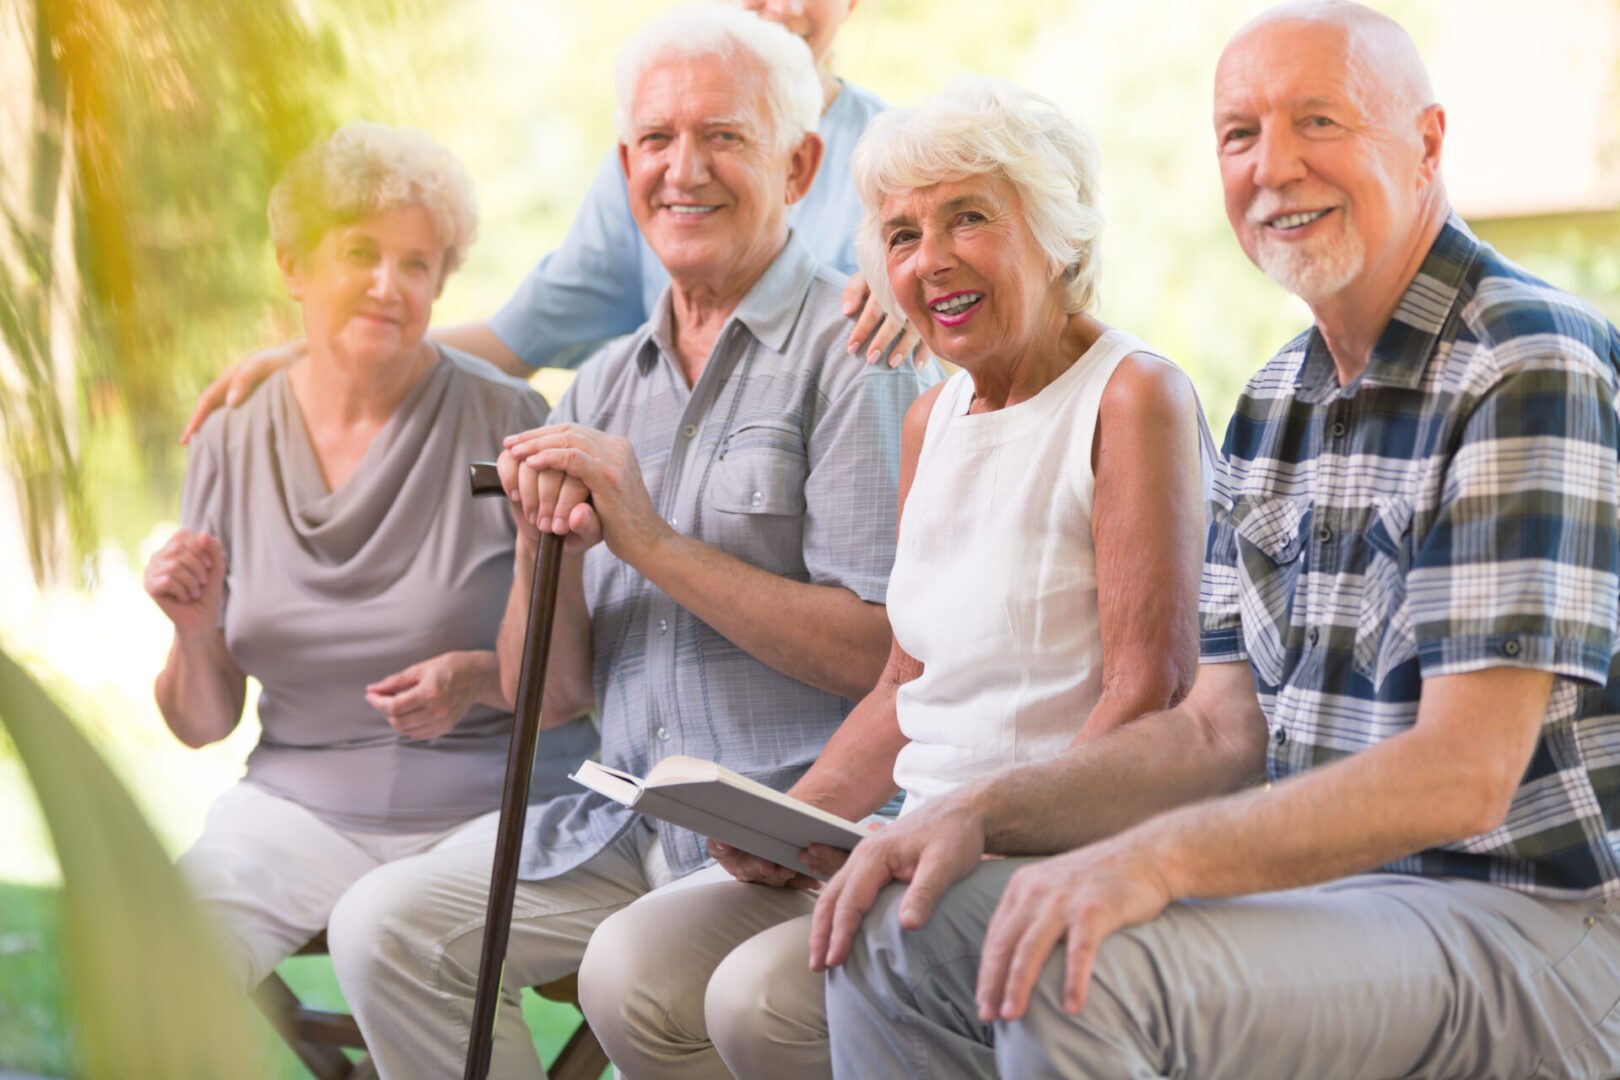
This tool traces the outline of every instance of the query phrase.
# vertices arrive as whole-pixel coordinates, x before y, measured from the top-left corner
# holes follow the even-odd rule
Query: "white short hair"
[[[637,31],[618,51],[614,68],[617,103],[615,118],[623,143],[632,135],[634,101],[643,75],[657,62],[668,57],[714,57],[724,62],[734,62],[739,55],[752,55],[763,67],[767,76],[766,95],[776,140],[781,148],[795,147],[806,133],[817,131],[824,94],[809,45],[788,30],[751,12],[731,5],[714,2],[683,3],[662,13]]]
[[[875,298],[886,312],[902,316],[888,281],[880,215],[884,198],[918,188],[989,174],[1002,175],[1019,193],[1027,226],[1049,258],[1053,275],[1064,277],[1068,312],[1092,310],[1097,300],[1098,258],[1103,218],[1097,206],[1099,152],[1093,139],[1046,98],[1001,79],[978,77],[953,80],[940,94],[916,107],[889,110],[875,118],[851,156],[855,187],[865,212],[857,234],[858,263]]]
[[[348,123],[295,158],[270,192],[268,213],[271,238],[276,248],[300,257],[309,254],[331,228],[397,209],[419,206],[427,212],[444,252],[442,273],[446,276],[460,265],[476,234],[478,215],[470,179],[456,155],[421,130],[359,121]]]

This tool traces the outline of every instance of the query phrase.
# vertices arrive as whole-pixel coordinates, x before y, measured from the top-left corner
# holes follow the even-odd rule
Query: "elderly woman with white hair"
[[[512,715],[498,685],[495,640],[512,573],[515,527],[504,505],[471,502],[463,477],[467,461],[496,454],[501,435],[545,420],[545,400],[484,362],[424,340],[432,305],[473,238],[477,217],[469,182],[454,156],[420,132],[354,122],[296,159],[270,195],[270,230],[287,288],[301,308],[310,347],[305,357],[275,377],[243,408],[213,415],[191,445],[179,529],[149,561],[145,588],[174,625],[173,645],[156,685],[157,703],[174,734],[193,748],[224,739],[241,720],[248,676],[258,679],[261,734],[241,781],[221,795],[179,867],[221,930],[237,976],[249,988],[324,928],[342,897],[370,871],[395,859],[463,844],[492,842]],[[554,791],[595,741],[587,721],[547,733],[545,791]]]
[[[927,348],[963,370],[916,401],[904,423],[899,542],[888,594],[893,640],[885,672],[790,794],[854,821],[874,813],[899,789],[906,794],[902,813],[1013,763],[1052,756],[1176,701],[1191,685],[1197,658],[1197,599],[1204,529],[1203,500],[1215,453],[1190,383],[1172,363],[1094,316],[1098,275],[1097,155],[1091,140],[1045,100],[1001,81],[963,81],[919,108],[890,112],[876,120],[854,155],[855,181],[866,212],[859,236],[860,261],[881,303],[919,328]],[[582,1001],[593,1028],[625,1077],[822,1077],[830,1074],[822,977],[808,967],[810,892],[766,893],[760,886],[814,888],[805,868],[831,873],[846,854],[820,848],[804,853],[805,867],[780,867],[710,842],[720,864],[703,883],[647,897],[602,923],[581,969]]]

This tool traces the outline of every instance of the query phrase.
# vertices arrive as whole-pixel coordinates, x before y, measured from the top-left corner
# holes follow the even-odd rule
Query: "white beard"
[[[1304,245],[1274,242],[1262,233],[1256,248],[1256,263],[1265,274],[1282,287],[1308,303],[1325,299],[1339,293],[1360,274],[1364,266],[1365,252],[1359,235],[1346,228],[1337,235]]]

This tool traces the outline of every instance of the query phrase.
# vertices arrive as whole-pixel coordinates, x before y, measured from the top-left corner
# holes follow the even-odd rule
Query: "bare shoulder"
[[[1104,389],[1100,404],[1101,418],[1138,423],[1156,423],[1192,415],[1199,405],[1190,379],[1179,367],[1163,358],[1146,352],[1133,352],[1121,360]]]

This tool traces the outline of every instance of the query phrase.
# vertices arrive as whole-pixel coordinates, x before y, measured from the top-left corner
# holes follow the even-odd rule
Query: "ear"
[[[786,201],[788,205],[796,204],[808,193],[824,156],[824,144],[819,135],[807,132],[790,154]]]
[[[1422,142],[1423,154],[1419,168],[1419,180],[1424,187],[1432,184],[1439,174],[1446,124],[1446,116],[1443,106],[1433,103],[1421,113],[1418,120],[1418,132]]]
[[[282,248],[277,248],[275,254],[276,260],[291,299],[296,302],[302,299],[304,280],[302,261],[300,257]]]

